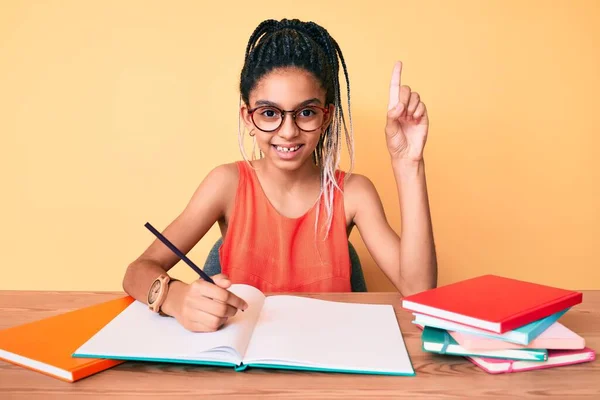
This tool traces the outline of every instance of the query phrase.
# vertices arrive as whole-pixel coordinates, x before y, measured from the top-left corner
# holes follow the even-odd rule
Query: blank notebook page
[[[150,311],[146,305],[136,301],[81,347],[77,350],[77,354],[147,359],[162,360],[174,359],[187,360],[208,359],[219,360],[236,364],[240,362],[246,347],[254,324],[262,307],[264,296],[261,292],[251,286],[241,285],[233,285],[230,290],[247,301],[249,307],[245,312],[238,311],[219,331],[203,333],[192,332],[183,327],[176,319],[159,315]],[[227,346],[235,350],[241,356],[226,356],[222,354],[216,358],[212,357],[202,357],[201,353],[215,349]]]
[[[266,362],[275,364],[331,368],[329,369],[375,371],[384,372],[388,371],[414,373],[392,306],[388,305],[354,304],[291,296],[266,297],[261,314],[244,358],[246,364],[258,364]]]

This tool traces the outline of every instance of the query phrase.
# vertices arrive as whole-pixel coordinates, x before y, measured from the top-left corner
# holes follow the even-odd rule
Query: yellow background
[[[0,34],[1,262],[0,289],[119,290],[126,266],[154,239],[143,225],[147,220],[161,231],[180,212],[203,177],[215,165],[240,159],[237,142],[238,78],[248,37],[259,22],[268,18],[297,18],[321,23],[340,44],[349,67],[356,147],[356,172],[368,175],[379,190],[391,224],[400,234],[400,218],[395,185],[383,135],[390,72],[396,58],[404,62],[403,82],[419,93],[428,106],[432,122],[425,154],[430,198],[442,285],[486,272],[570,288],[600,289],[600,265],[597,256],[600,245],[600,110],[600,1],[581,1],[397,1],[206,2],[194,1],[1,1],[0,6]],[[370,290],[392,290],[392,286],[374,264],[356,231],[351,238],[362,258]],[[218,233],[216,226],[188,255],[201,266]],[[181,261],[172,272],[181,279],[194,280],[194,273]]]

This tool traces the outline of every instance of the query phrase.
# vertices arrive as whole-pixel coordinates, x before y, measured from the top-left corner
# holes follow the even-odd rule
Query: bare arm
[[[237,182],[237,170],[235,165],[222,165],[211,171],[201,183],[182,212],[162,233],[166,237],[185,254],[191,250],[212,226],[216,222],[225,215],[227,204],[231,201],[234,194]],[[155,239],[151,245],[134,261],[127,268],[123,282],[123,290],[136,299],[146,303],[148,291],[152,283],[159,275],[168,271],[179,261],[178,257],[159,240]],[[180,316],[184,298],[190,289],[189,285],[179,282],[173,282],[170,287],[167,298],[162,309],[167,315]],[[198,281],[192,284],[206,290],[207,285],[216,286],[202,281]],[[215,290],[211,287],[207,290]]]
[[[346,188],[347,206],[353,215],[353,219],[368,250],[377,264],[403,296],[435,287],[437,283],[437,265],[430,218],[423,165],[394,164],[394,173],[396,177],[401,213],[402,240],[389,225],[379,196],[372,182],[362,175],[354,174],[349,180]]]
[[[402,239],[391,229],[385,217],[378,194],[370,181],[362,179],[356,192],[364,193],[365,199],[355,204],[355,222],[368,249],[378,264],[404,296],[435,287],[437,283],[437,265],[428,198],[423,157],[423,153],[429,130],[429,117],[427,109],[418,92],[414,92],[409,86],[401,84],[402,63],[398,61],[394,65],[390,85],[389,99],[385,131],[386,143],[390,156],[398,193],[401,215]]]
[[[437,283],[437,262],[426,182],[424,161],[408,162],[401,160],[392,160],[394,175],[396,180],[401,213],[401,226],[402,238],[400,247],[400,263],[403,277],[405,281],[406,295],[412,293],[436,287]]]

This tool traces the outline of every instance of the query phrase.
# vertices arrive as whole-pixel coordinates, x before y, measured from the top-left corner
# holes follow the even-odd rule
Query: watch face
[[[153,303],[157,300],[161,285],[161,282],[157,280],[152,285],[149,293],[148,300],[149,304]]]

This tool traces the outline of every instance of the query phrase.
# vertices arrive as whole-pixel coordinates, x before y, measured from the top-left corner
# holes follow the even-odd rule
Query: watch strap
[[[169,282],[167,284],[167,295],[170,288],[170,285],[174,282],[182,282],[179,280],[174,278],[170,278]],[[160,316],[167,317],[172,317],[172,316],[167,314],[162,311],[162,303],[161,306],[158,311],[158,313]],[[167,296],[165,294],[165,300]],[[164,301],[163,302],[164,304]]]

